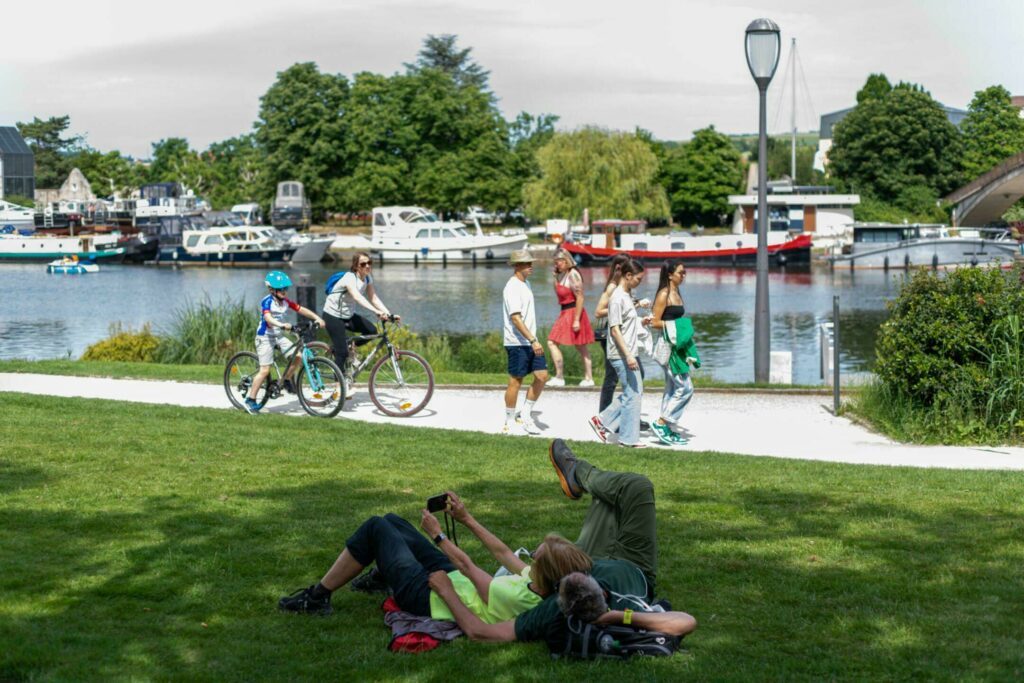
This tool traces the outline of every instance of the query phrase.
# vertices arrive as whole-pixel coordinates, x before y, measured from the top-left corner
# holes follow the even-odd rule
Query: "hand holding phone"
[[[443,493],[427,499],[427,510],[432,513],[446,510],[449,502],[447,493]]]

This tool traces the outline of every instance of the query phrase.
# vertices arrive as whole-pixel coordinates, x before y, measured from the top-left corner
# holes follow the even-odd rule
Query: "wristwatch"
[[[445,533],[441,532],[436,536],[434,537],[433,542],[438,546],[444,541],[448,539]]]

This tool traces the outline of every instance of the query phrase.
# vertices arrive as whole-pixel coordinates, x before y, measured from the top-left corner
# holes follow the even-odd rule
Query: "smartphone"
[[[444,510],[447,508],[448,502],[448,493],[443,493],[427,499],[427,510],[432,513]]]

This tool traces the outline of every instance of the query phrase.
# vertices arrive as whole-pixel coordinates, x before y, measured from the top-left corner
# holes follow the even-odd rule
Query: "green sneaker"
[[[673,445],[677,443],[673,438],[674,435],[670,428],[667,424],[660,424],[655,422],[650,425],[652,430],[661,442],[667,445]]]

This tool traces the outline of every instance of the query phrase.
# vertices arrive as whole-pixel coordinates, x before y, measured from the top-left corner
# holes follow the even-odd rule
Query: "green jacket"
[[[682,317],[672,321],[674,325],[675,339],[669,361],[670,372],[675,375],[688,375],[691,370],[686,358],[694,358],[694,368],[701,368],[701,359],[694,338],[694,331],[692,320],[687,317]],[[663,330],[663,336],[666,341],[672,343],[667,326]]]

